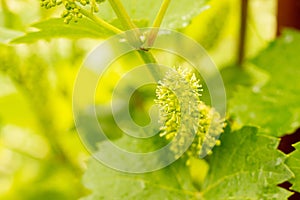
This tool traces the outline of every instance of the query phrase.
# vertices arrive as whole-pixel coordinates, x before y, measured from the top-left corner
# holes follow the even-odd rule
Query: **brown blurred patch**
[[[277,35],[279,36],[284,28],[290,28],[299,29],[300,31],[300,1],[298,0],[278,0],[277,19]]]

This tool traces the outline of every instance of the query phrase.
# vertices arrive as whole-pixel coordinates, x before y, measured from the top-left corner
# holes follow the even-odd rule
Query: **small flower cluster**
[[[64,17],[64,21],[67,25],[72,19],[76,22],[78,21],[78,18],[82,18],[82,14],[80,12],[80,8],[81,10],[80,6],[79,6],[74,2],[76,1],[67,1],[69,2],[64,2],[65,9],[62,14],[63,19]]]
[[[98,4],[106,0],[40,0],[41,4],[41,7],[45,7],[47,9],[63,4],[65,8],[65,9],[62,14],[63,19],[64,17],[64,21],[67,25],[71,20],[74,20],[76,23],[80,17],[81,19],[83,15],[80,12],[81,6],[91,5],[91,11],[94,12],[98,12],[99,10]]]
[[[177,159],[181,151],[184,146],[189,139],[189,138],[194,137],[192,143],[187,151],[187,156],[199,157],[203,157],[208,154],[211,154],[211,149],[216,145],[220,145],[219,136],[223,131],[225,125],[224,121],[216,111],[200,100],[202,90],[202,86],[199,82],[194,73],[187,69],[177,68],[176,70],[172,70],[168,72],[163,80],[159,82],[156,92],[157,99],[155,101],[159,107],[160,113],[160,121],[162,124],[160,136],[172,141],[170,148]]]
[[[51,8],[62,4],[62,0],[41,0],[40,3],[41,7],[46,7],[44,8],[49,9]]]

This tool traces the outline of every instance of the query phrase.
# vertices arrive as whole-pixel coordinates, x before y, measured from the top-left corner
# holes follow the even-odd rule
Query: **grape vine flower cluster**
[[[203,157],[208,154],[212,153],[211,149],[216,145],[220,145],[220,141],[218,139],[225,126],[224,120],[215,109],[208,106],[202,101],[200,99],[202,90],[202,86],[199,82],[194,73],[186,69],[179,68],[168,72],[162,81],[160,81],[157,87],[156,92],[157,99],[155,101],[159,108],[160,114],[160,121],[163,125],[160,129],[160,136],[169,141],[174,140],[170,147],[176,158],[178,158],[179,149],[183,147],[185,139],[192,136],[186,129],[181,129],[181,137],[176,137],[179,130],[179,127],[183,125],[184,120],[196,120],[193,123],[197,128],[195,136],[193,141],[186,153],[187,153],[188,157]],[[187,104],[184,109],[179,106],[184,104],[180,104],[179,99],[183,99]],[[175,94],[172,89],[177,87],[177,91],[182,91],[176,95]],[[182,112],[188,107],[188,115]],[[187,119],[183,118],[187,115]],[[187,159],[187,164],[190,162]]]
[[[60,5],[63,4],[65,8],[61,16],[64,18],[64,22],[67,24],[72,20],[74,20],[76,23],[80,17],[81,19],[83,15],[80,13],[81,7],[82,6],[90,5],[92,14],[93,13],[95,13],[99,11],[99,8],[97,4],[98,2],[98,4],[105,1],[106,0],[40,0],[41,7],[46,7],[44,8],[49,9]]]

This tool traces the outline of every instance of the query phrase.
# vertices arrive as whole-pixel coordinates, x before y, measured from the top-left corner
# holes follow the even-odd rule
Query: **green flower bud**
[[[99,8],[96,3],[100,3],[105,1],[103,0],[92,0],[94,1],[86,0],[44,0],[40,0],[40,6],[45,8],[48,9],[63,4],[65,8],[65,9],[61,15],[64,19],[65,17],[64,21],[65,23],[69,23],[73,19],[76,23],[78,19],[83,17],[83,16],[80,12],[81,7],[80,6],[80,5],[85,6],[89,4],[90,4],[92,12],[98,12],[99,10]]]
[[[74,8],[73,11],[75,13],[79,13],[79,8]]]
[[[62,14],[61,15],[63,18],[69,15],[69,11],[68,10],[64,10]]]
[[[80,2],[83,6],[87,5],[87,1],[85,0],[81,0]]]
[[[97,13],[98,11],[99,13],[99,8],[96,4],[93,9],[95,10],[93,11]]]
[[[56,5],[61,5],[62,4],[62,0],[57,0]]]
[[[69,14],[66,18],[65,16],[64,23],[69,24],[73,17],[70,15]]]

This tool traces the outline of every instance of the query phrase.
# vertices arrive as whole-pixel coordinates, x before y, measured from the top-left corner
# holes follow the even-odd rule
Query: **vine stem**
[[[156,17],[154,21],[152,26],[153,28],[149,35],[148,41],[148,45],[150,48],[153,44],[157,36],[158,31],[157,27],[158,28],[160,27],[166,12],[168,8],[171,1],[172,0],[164,0]]]
[[[147,65],[147,67],[150,72],[155,80],[158,81],[160,80],[160,72],[158,71],[149,64],[157,64],[157,62],[154,56],[151,52],[142,50],[137,50],[137,51],[139,55],[142,59]]]
[[[92,20],[102,27],[103,27],[117,34],[119,34],[123,32],[123,31],[112,25],[100,18],[96,16],[90,12],[84,9],[80,9],[80,13],[81,13],[85,16]]]
[[[143,44],[140,38],[141,34],[137,28],[137,27],[132,21],[130,17],[125,8],[120,0],[109,0],[109,4],[110,3],[118,18],[122,24],[125,30],[134,30],[134,35],[130,34],[128,34],[128,40],[133,44],[141,44],[137,47],[137,51],[139,55],[142,59],[147,65],[148,68],[154,79],[158,81],[159,79],[159,71],[155,70],[150,64],[157,64],[157,62],[154,56],[149,50],[150,49],[143,49],[141,45]],[[158,15],[161,16],[155,20],[158,27],[161,23],[165,11],[162,10],[165,10],[167,6],[166,4],[163,9],[160,9],[162,13]],[[166,0],[169,1],[171,0]]]
[[[140,36],[141,35],[137,27],[132,21],[124,6],[120,0],[109,0],[109,2],[111,6],[116,14],[122,25],[125,30],[134,30],[133,35],[132,34],[128,34],[128,39],[130,43],[134,44],[141,45],[142,43]]]
[[[130,18],[125,8],[120,0],[109,0],[109,2],[113,9],[120,21],[123,26],[126,30],[136,29],[137,28]]]
[[[242,67],[243,62],[245,57],[245,51],[247,28],[247,20],[248,10],[249,0],[242,0],[241,3],[241,17],[239,38],[238,49],[238,58],[237,62],[238,66]]]
[[[160,27],[161,24],[163,20],[164,16],[171,1],[172,0],[164,0],[156,17],[153,24],[153,27]]]

